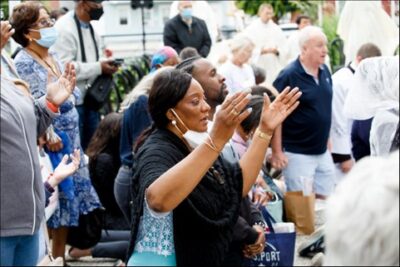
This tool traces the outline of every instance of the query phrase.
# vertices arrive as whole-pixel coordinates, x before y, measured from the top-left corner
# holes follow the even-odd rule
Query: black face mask
[[[102,16],[104,12],[103,11],[103,7],[95,9],[91,9],[89,12],[90,20],[99,20],[101,16]]]

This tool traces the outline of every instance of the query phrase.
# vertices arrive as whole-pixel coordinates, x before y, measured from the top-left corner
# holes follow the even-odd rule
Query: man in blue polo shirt
[[[285,153],[288,159],[288,165],[283,171],[286,181],[288,191],[298,191],[302,190],[302,177],[308,178],[313,176],[314,180],[313,185],[317,198],[325,198],[331,193],[334,183],[334,165],[331,155],[327,149],[328,140],[331,123],[332,101],[332,84],[331,75],[327,67],[324,63],[327,52],[327,38],[320,28],[313,26],[308,26],[299,32],[299,44],[301,49],[301,53],[297,60],[296,60],[283,69],[273,84],[278,91],[282,91],[286,86],[295,87],[299,87],[302,92],[299,107],[283,122],[282,138],[282,142]]]

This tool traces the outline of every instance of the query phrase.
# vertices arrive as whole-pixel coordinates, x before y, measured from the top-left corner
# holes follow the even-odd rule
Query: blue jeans
[[[4,237],[0,237],[0,266],[34,266],[38,263],[39,243],[39,232],[33,235],[16,236]]]
[[[332,157],[330,153],[327,150],[325,153],[318,155],[308,155],[288,152],[284,152],[288,159],[288,163],[287,167],[283,169],[283,177],[284,175],[288,191],[302,191],[302,184],[300,178],[301,176],[314,178],[313,187],[313,191],[317,194],[326,196],[330,195],[334,188],[335,180],[335,169]]]
[[[110,230],[104,231],[103,229],[100,241],[92,248],[92,257],[94,258],[98,257],[103,258],[113,258],[120,259],[125,262],[126,257],[126,253],[128,249],[129,245],[130,235],[130,231],[124,231]]]
[[[133,174],[132,172],[132,168],[129,167],[125,165],[121,165],[116,178],[114,182],[114,195],[117,203],[125,217],[130,225],[131,219],[131,208],[130,204],[131,200],[131,179]]]
[[[76,106],[79,116],[79,129],[80,133],[81,145],[84,152],[86,150],[91,138],[93,135],[100,121],[100,116],[99,112],[91,110],[83,105],[79,105],[81,106]]]

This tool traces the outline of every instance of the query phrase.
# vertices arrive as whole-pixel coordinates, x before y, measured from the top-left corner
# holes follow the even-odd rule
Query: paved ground
[[[67,261],[67,264],[71,266],[113,266],[117,261],[113,259],[104,258],[100,258],[84,257],[77,261]],[[296,244],[295,255],[294,266],[311,266],[311,259],[298,256],[297,251],[298,246],[310,237],[306,235],[296,235]],[[317,201],[316,204],[316,219],[315,226],[316,224],[316,229],[320,226],[325,222],[325,218],[324,213],[325,203]]]

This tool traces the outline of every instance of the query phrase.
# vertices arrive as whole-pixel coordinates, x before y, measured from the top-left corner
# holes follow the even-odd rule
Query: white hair
[[[308,41],[313,37],[317,35],[322,35],[327,40],[326,36],[320,27],[310,25],[303,28],[303,29],[299,31],[299,45],[300,49],[303,49]]]
[[[341,182],[328,200],[326,208],[327,221],[325,226],[326,256],[324,260],[324,266],[399,266],[399,150],[386,157],[368,157],[357,163],[345,179]]]
[[[246,36],[242,34],[238,34],[230,41],[229,46],[232,52],[248,47],[254,48],[255,45],[254,44],[251,39]]]

